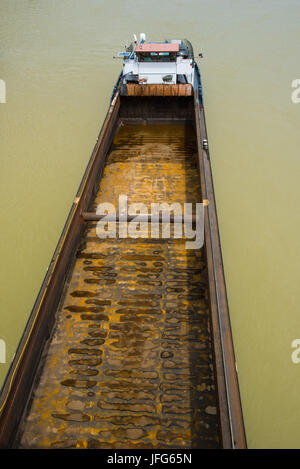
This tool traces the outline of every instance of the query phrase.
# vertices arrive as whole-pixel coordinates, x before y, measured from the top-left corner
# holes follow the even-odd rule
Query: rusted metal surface
[[[138,84],[128,83],[124,89],[126,89],[126,96],[193,96],[193,89],[191,84]],[[125,94],[124,92],[120,94]]]
[[[199,170],[201,182],[202,199],[209,199],[209,206],[205,216],[205,251],[208,270],[208,279],[213,339],[215,359],[215,369],[219,400],[220,422],[223,448],[232,448],[243,449],[247,447],[246,436],[242,411],[232,333],[229,312],[219,232],[211,166],[208,148],[203,148],[202,142],[207,139],[207,132],[203,105],[199,103],[198,96],[195,95],[195,118],[198,146]]]
[[[202,250],[186,250],[184,239],[118,239],[100,240],[96,234],[96,223],[89,222],[59,309],[57,324],[28,413],[20,431],[20,447],[145,448],[214,448],[220,445],[216,390],[215,392],[205,263]],[[200,190],[196,159],[196,140],[192,129],[181,126],[131,126],[122,128],[115,139],[92,210],[101,202],[110,202],[117,205],[119,194],[128,194],[129,203],[144,201],[145,205],[164,200],[170,202],[199,202]]]
[[[162,98],[157,96],[148,97],[130,96],[121,96],[120,117],[121,121],[127,123],[133,122],[137,124],[142,123],[173,123],[187,121],[193,123],[195,118],[194,101],[193,97],[167,97]]]

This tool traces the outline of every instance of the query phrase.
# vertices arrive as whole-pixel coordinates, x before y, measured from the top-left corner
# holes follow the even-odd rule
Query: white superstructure
[[[194,75],[195,65],[192,47],[188,40],[173,40],[162,42],[146,42],[145,34],[141,34],[140,42],[133,42],[126,52],[119,53],[119,57],[123,57],[123,61],[122,80],[123,84],[131,83],[146,84],[194,84]]]

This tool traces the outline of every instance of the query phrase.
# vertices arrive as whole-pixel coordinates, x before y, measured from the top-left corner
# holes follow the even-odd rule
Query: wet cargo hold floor
[[[96,222],[89,222],[72,267],[57,314],[56,324],[48,347],[43,356],[30,401],[18,434],[18,447],[30,448],[210,448],[219,446],[218,426],[205,270],[205,261],[202,250],[186,250],[184,239],[153,239],[149,238],[99,239],[96,234]],[[94,204],[90,210],[95,211],[99,202],[109,202],[118,207],[118,194],[128,195],[128,203],[141,202],[149,206],[154,202],[200,202],[199,178],[196,161],[196,142],[192,127],[185,125],[122,126],[114,140]]]

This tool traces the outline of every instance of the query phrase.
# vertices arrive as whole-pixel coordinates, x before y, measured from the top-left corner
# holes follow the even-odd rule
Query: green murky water
[[[132,33],[144,32],[153,40],[188,37],[193,44],[196,53],[202,51],[205,57],[201,62],[211,152],[230,307],[248,441],[249,447],[300,447],[300,405],[298,395],[300,384],[300,366],[291,361],[291,341],[300,336],[299,301],[300,257],[299,253],[300,141],[300,106],[291,102],[291,81],[300,77],[299,65],[300,39],[299,33],[300,5],[298,0],[211,0],[192,0],[168,2],[79,0],[0,0],[0,79],[5,80],[7,89],[6,104],[0,104],[0,214],[1,218],[0,271],[1,318],[0,337],[6,342],[7,364],[0,364],[0,381],[4,378],[39,288],[107,109],[112,87],[122,64],[111,57],[131,41]]]

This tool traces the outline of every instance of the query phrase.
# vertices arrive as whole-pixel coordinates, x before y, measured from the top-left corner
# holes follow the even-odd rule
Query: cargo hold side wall
[[[121,96],[121,101],[120,116],[121,120],[128,119],[147,119],[147,121],[154,119],[162,119],[165,121],[169,120],[169,121],[173,122],[177,120],[185,120],[194,121],[194,99],[192,96],[184,97],[169,97],[149,96],[141,97],[129,96],[131,97]]]

